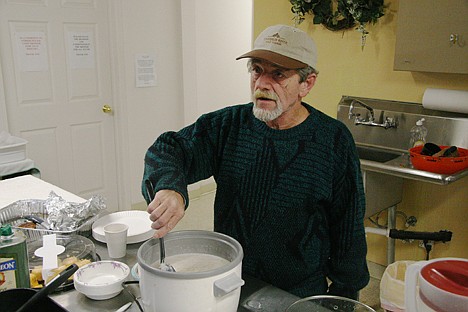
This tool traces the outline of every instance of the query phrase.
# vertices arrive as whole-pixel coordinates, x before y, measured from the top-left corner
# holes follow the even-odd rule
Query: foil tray
[[[77,227],[67,230],[50,230],[38,228],[24,228],[18,226],[28,221],[24,218],[27,216],[35,216],[47,221],[47,216],[48,216],[45,205],[46,200],[19,200],[0,210],[0,224],[10,224],[13,229],[20,230],[25,233],[29,241],[40,239],[43,235],[54,234],[69,235],[74,234],[87,237],[91,237],[92,233],[92,223],[99,218],[99,214],[83,219]]]

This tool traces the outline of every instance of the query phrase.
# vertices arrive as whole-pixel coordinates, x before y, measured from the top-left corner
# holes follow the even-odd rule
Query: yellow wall
[[[322,25],[313,25],[311,15],[299,26],[313,37],[318,47],[318,69],[320,73],[315,86],[305,99],[307,103],[336,118],[337,105],[342,95],[346,95],[421,103],[425,88],[440,88],[462,90],[468,90],[468,75],[393,71],[393,66],[397,15],[398,11],[398,0],[388,0],[384,2],[388,6],[385,16],[379,19],[378,23],[367,27],[369,33],[365,48],[361,50],[359,33],[354,30],[334,32],[327,30]],[[468,258],[468,215],[468,177],[452,184],[444,186],[407,180],[404,186],[403,202],[396,208],[408,215],[416,216],[418,220],[416,226],[408,229],[414,231],[437,231],[445,229],[453,232],[452,242],[446,244],[437,243],[430,254],[431,258],[442,257],[459,257]],[[276,24],[284,24],[293,25],[293,16],[289,0],[254,0],[254,38],[266,27]],[[369,251],[368,260],[386,265],[386,238],[369,233],[368,238]],[[396,260],[406,259],[421,260],[425,258],[425,251],[418,247],[418,242],[408,243],[396,241]],[[398,216],[397,223],[399,229],[403,228],[402,219]]]

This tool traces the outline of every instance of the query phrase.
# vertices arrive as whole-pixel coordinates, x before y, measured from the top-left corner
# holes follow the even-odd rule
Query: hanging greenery
[[[364,46],[366,37],[368,33],[364,26],[369,23],[376,23],[378,19],[384,15],[385,6],[384,5],[384,0],[289,0],[292,5],[291,10],[293,12],[296,26],[304,21],[306,15],[309,14],[313,15],[313,24],[323,24],[327,29],[334,31],[349,29],[356,26],[358,31],[361,32],[361,45]]]

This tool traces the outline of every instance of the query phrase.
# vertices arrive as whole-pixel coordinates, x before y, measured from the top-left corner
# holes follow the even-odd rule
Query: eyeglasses
[[[297,74],[297,70],[287,69],[271,66],[272,68],[270,71],[260,65],[255,63],[250,65],[249,69],[249,73],[250,73],[253,80],[257,80],[262,76],[266,76],[276,82],[280,84],[286,80]]]

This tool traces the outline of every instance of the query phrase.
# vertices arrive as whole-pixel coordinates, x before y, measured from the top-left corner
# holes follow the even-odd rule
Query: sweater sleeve
[[[153,184],[155,192],[164,189],[170,189],[178,192],[184,197],[186,208],[189,203],[187,186],[192,183],[208,178],[212,175],[213,161],[213,149],[212,141],[216,134],[207,116],[203,115],[193,124],[188,126],[177,132],[167,132],[162,134],[149,148],[145,156],[144,173],[142,184],[142,193],[148,203],[149,201],[145,189],[145,181],[150,180]]]
[[[331,252],[328,267],[329,272],[328,276],[332,282],[329,288],[329,294],[342,296],[356,299],[358,290],[364,288],[370,280],[366,260],[367,247],[364,228],[365,198],[359,160],[354,142],[351,135],[345,130],[338,140],[340,141],[335,152],[335,173],[333,191],[333,198],[330,221]]]

